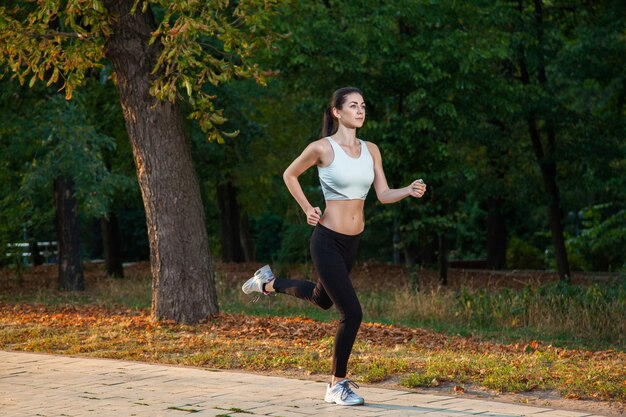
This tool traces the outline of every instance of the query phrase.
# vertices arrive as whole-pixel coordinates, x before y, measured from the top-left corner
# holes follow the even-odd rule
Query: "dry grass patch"
[[[55,307],[1,304],[0,308],[0,349],[19,350],[123,359],[214,368],[286,373],[294,375],[326,375],[330,367],[330,358],[336,323],[316,321],[297,317],[272,319],[223,313],[200,324],[191,326],[165,322],[153,324],[147,310],[90,306],[61,306]],[[358,381],[377,382],[395,378],[408,387],[434,386],[446,382],[461,384],[471,383],[501,392],[531,391],[537,389],[556,389],[565,396],[626,402],[626,354],[615,351],[594,352],[557,348],[535,342],[528,344],[496,344],[463,337],[448,337],[426,330],[369,323],[365,323],[360,331],[351,362],[353,377]]]

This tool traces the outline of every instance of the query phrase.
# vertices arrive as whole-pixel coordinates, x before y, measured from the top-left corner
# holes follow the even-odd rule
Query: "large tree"
[[[20,82],[32,85],[39,79],[52,84],[62,79],[67,98],[80,86],[86,72],[108,60],[112,65],[128,133],[131,142],[147,219],[153,281],[153,318],[195,323],[218,310],[213,270],[201,199],[178,102],[185,97],[193,108],[192,115],[211,139],[220,139],[224,133],[216,128],[224,119],[220,110],[215,109],[213,91],[215,86],[236,77],[253,77],[262,83],[264,75],[249,59],[269,38],[264,28],[274,2],[270,0],[203,2],[188,0],[167,1],[99,0],[72,1],[50,0],[43,2],[16,1],[13,5],[0,7],[0,65],[11,70]]]
[[[83,271],[80,258],[81,248],[79,242],[79,212],[85,216],[101,216],[105,214],[112,193],[121,186],[120,176],[111,174],[102,161],[102,153],[106,150],[112,151],[114,147],[113,139],[101,133],[87,120],[83,93],[69,103],[62,96],[44,88],[27,89],[3,79],[1,85],[3,93],[0,100],[10,105],[3,108],[0,132],[0,143],[3,164],[11,172],[3,171],[2,182],[7,187],[0,207],[3,217],[4,234],[0,232],[0,240],[4,243],[13,242],[17,235],[30,242],[33,263],[42,262],[37,257],[36,239],[57,240],[57,247],[59,288],[63,290],[84,290]]]

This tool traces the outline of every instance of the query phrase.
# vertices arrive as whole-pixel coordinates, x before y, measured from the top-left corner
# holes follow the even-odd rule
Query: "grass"
[[[173,407],[170,407],[166,408],[170,410],[181,411],[190,413],[194,413],[202,411],[200,409],[186,408],[171,406]]]
[[[499,342],[510,342],[518,340],[538,340],[557,346],[586,349],[626,349],[626,276],[620,279],[601,284],[575,285],[552,282],[537,286],[527,285],[520,289],[475,290],[464,287],[457,291],[437,289],[414,293],[401,289],[360,289],[359,295],[363,308],[365,321],[432,329],[450,335],[476,336]],[[320,310],[302,301],[284,297],[264,297],[258,302],[253,304],[239,293],[238,288],[220,286],[221,307],[224,312],[266,316],[287,316],[300,315],[317,320],[327,321],[336,319],[336,312]]]
[[[542,282],[530,280],[515,288],[476,285],[472,288],[462,283],[451,290],[427,285],[422,292],[411,293],[397,281],[385,286],[373,284],[378,281],[393,281],[377,272],[372,278],[359,271],[355,283],[363,308],[365,321],[425,328],[451,335],[473,336],[500,342],[510,342],[518,340],[536,340],[562,347],[599,350],[612,349],[626,351],[626,273],[608,280],[574,285],[556,281]],[[50,269],[43,286],[0,292],[0,301],[15,303],[38,303],[46,305],[79,304],[93,304],[109,306],[119,305],[138,309],[151,307],[151,282],[146,265],[132,272],[128,279],[121,280],[104,277],[100,272],[88,286],[89,291],[64,293],[52,290],[56,270]],[[301,316],[322,321],[332,321],[338,317],[333,309],[325,311],[299,300],[281,296],[262,297],[258,302],[251,302],[252,298],[242,293],[238,287],[250,271],[241,273],[218,269],[216,277],[221,312],[273,317]],[[296,269],[296,275],[312,278],[312,273],[301,266]],[[0,276],[0,283],[16,279],[6,269],[4,276]],[[388,274],[398,274],[396,269]]]
[[[366,322],[383,324],[364,324],[355,345],[350,364],[351,375],[359,382],[375,383],[392,379],[407,387],[474,385],[498,392],[527,392],[535,390],[554,390],[567,398],[593,398],[626,403],[625,304],[626,285],[623,277],[603,284],[565,285],[555,282],[511,288],[477,288],[461,285],[451,290],[432,288],[414,294],[399,286],[376,286],[376,281],[355,281],[363,306]],[[149,314],[151,284],[145,267],[127,270],[128,277],[122,280],[105,278],[95,266],[91,272],[88,291],[81,293],[62,293],[52,290],[54,269],[35,278],[21,277],[21,286],[11,285],[11,275],[5,270],[0,282],[6,290],[0,293],[0,349],[8,349],[126,359],[226,369],[240,369],[296,375],[326,375],[330,366],[336,312],[317,309],[291,297],[263,297],[255,304],[238,289],[244,273],[220,268],[217,279],[221,311],[226,314],[212,321],[191,326],[168,323],[151,323]],[[427,331],[416,333],[415,326],[442,331],[447,336]],[[293,317],[309,317],[319,322],[307,322]]]

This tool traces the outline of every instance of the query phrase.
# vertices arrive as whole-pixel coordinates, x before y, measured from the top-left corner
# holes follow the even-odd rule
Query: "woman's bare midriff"
[[[364,200],[327,200],[325,210],[320,221],[323,226],[336,232],[348,235],[356,235],[362,232],[365,224],[364,217]]]

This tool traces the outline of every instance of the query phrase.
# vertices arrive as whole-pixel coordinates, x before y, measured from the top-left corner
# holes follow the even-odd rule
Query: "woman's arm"
[[[320,208],[312,206],[306,197],[298,180],[298,177],[309,168],[319,163],[324,150],[319,140],[308,145],[305,149],[287,168],[283,174],[283,179],[289,191],[306,215],[308,224],[315,226],[319,222],[322,213]]]
[[[379,201],[384,204],[394,203],[410,196],[417,198],[421,198],[426,190],[426,186],[421,179],[413,181],[409,186],[398,189],[390,189],[385,176],[382,164],[382,158],[379,148],[374,144],[367,141],[367,145],[374,162],[374,187]]]

